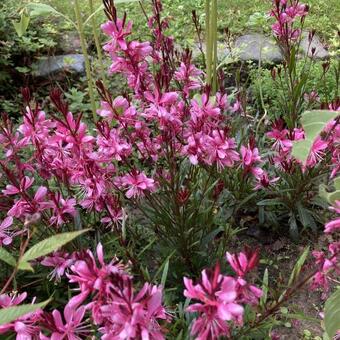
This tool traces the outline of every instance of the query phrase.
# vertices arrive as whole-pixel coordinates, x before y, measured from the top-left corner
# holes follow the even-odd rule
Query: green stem
[[[206,77],[207,77],[206,81],[209,85],[211,81],[211,67],[212,53],[212,49],[210,35],[210,0],[206,0],[205,5],[206,26]]]
[[[217,0],[212,0],[211,22],[212,30],[212,40],[213,50],[212,81],[212,92],[213,96],[216,92],[217,90]]]
[[[75,11],[77,23],[78,33],[80,37],[81,46],[82,52],[84,56],[85,64],[86,75],[88,84],[88,89],[93,117],[94,122],[96,122],[97,118],[96,111],[96,105],[95,101],[93,85],[93,81],[91,72],[90,61],[89,56],[87,50],[87,45],[84,31],[79,2],[79,0],[75,0],[74,5],[75,3]]]
[[[98,59],[100,66],[101,77],[105,87],[107,87],[106,80],[105,65],[104,67],[102,49],[100,43],[99,37],[97,29],[97,23],[96,16],[92,14],[94,13],[93,0],[89,0],[90,14],[91,15],[92,15],[91,20],[92,29],[94,38],[94,40],[97,52]]]

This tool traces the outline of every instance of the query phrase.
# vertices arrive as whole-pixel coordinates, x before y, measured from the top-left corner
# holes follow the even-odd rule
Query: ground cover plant
[[[308,317],[290,311],[292,301],[304,288],[320,291],[325,305],[312,321],[322,325],[320,336],[331,340],[340,328],[338,289],[340,250],[337,234],[340,228],[340,186],[338,174],[340,169],[340,105],[336,80],[330,85],[325,75],[331,64],[326,62],[320,75],[326,85],[320,96],[313,87],[315,58],[299,60],[298,51],[309,7],[297,0],[274,0],[269,14],[272,33],[284,55],[284,62],[272,69],[270,81],[277,94],[275,112],[268,112],[261,88],[260,99],[261,115],[253,115],[245,98],[246,92],[240,85],[232,95],[225,90],[223,71],[217,67],[217,0],[206,1],[206,46],[205,65],[195,65],[190,49],[178,50],[160,0],[151,1],[151,12],[142,7],[141,12],[149,28],[148,39],[137,39],[133,32],[138,29],[112,0],[105,0],[103,9],[107,19],[100,27],[106,38],[103,50],[109,61],[108,76],[95,84],[100,102],[94,116],[70,111],[72,104],[59,88],[51,89],[48,102],[42,103],[29,87],[21,88],[22,108],[19,120],[2,112],[0,127],[1,154],[0,161],[0,260],[4,263],[0,270],[0,332],[5,338],[32,339],[279,339],[282,325]],[[253,228],[274,238],[283,233],[290,236],[290,242],[304,244],[284,275],[274,273],[265,260],[265,247],[258,239],[250,241],[245,235]],[[107,85],[112,75],[121,75],[123,91],[114,96]],[[323,246],[304,240],[316,238],[318,234],[326,235]],[[199,33],[203,31],[199,18],[193,13],[194,25]],[[309,34],[310,42],[315,32]]]

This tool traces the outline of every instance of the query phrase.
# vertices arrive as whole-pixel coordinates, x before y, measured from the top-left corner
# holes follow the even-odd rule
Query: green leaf
[[[322,183],[319,187],[319,195],[329,203],[332,205],[336,202],[334,201],[340,200],[340,177],[336,177],[338,178],[334,179],[334,183],[333,184],[335,188],[335,191],[331,192],[328,192],[326,186],[323,184]]]
[[[298,202],[297,205],[299,217],[302,224],[304,228],[310,228],[314,231],[312,232],[316,232],[317,227],[313,217],[312,216],[308,210],[302,206],[301,202]]]
[[[0,249],[0,260],[1,260],[13,267],[16,267],[17,262],[15,258],[8,252],[2,247]],[[19,264],[18,269],[32,271],[33,273],[33,269],[29,263],[21,263],[23,264]]]
[[[325,307],[325,316],[324,320],[326,332],[330,339],[332,339],[340,328],[340,289],[339,289],[334,293],[332,294],[326,302]]]
[[[26,8],[29,9],[31,18],[32,17],[36,17],[53,14],[54,15],[60,15],[60,14],[56,9],[51,6],[47,4],[39,3],[30,3],[26,5]]]
[[[260,305],[264,307],[267,301],[269,288],[269,277],[268,268],[266,268],[263,276],[262,287],[262,292],[263,292],[262,296],[260,300]]]
[[[72,240],[88,231],[89,229],[79,231],[62,233],[55,235],[36,244],[25,253],[21,259],[20,263],[30,261],[42,256],[46,255],[58,249]]]
[[[29,24],[30,18],[30,17],[27,13],[27,11],[23,10],[21,14],[21,18],[19,22],[12,21],[12,23],[18,36],[21,37],[26,33]]]
[[[309,253],[309,247],[306,247],[304,251],[296,263],[290,276],[288,283],[288,288],[292,286],[292,284],[296,282],[298,278],[302,268],[306,260]],[[278,301],[281,302],[284,297],[287,291],[286,289],[281,295]]]
[[[284,203],[279,199],[264,199],[257,203],[258,206],[271,206],[280,205],[284,205]]]
[[[16,259],[8,252],[2,247],[0,247],[0,259],[11,266],[15,267],[16,265]]]
[[[311,111],[307,111],[303,113],[301,119],[301,123],[304,129],[305,133],[305,139],[300,141],[293,142],[292,155],[296,158],[305,163],[307,159],[313,143],[319,134],[323,131],[327,124],[338,116],[339,112],[334,111],[322,110],[315,110]]]
[[[291,274],[290,278],[288,282],[288,286],[290,287],[297,279],[306,260],[309,253],[309,247],[306,247],[304,251],[296,263]]]
[[[169,267],[169,259],[167,259],[165,264],[164,267],[161,280],[161,284],[164,290],[165,286],[165,285],[168,273]]]
[[[11,322],[26,314],[34,312],[45,307],[50,301],[50,299],[48,300],[38,304],[26,304],[18,306],[14,306],[6,308],[0,309],[0,325],[3,325]]]

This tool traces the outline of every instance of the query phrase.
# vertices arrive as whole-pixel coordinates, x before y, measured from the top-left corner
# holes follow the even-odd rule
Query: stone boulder
[[[301,50],[304,55],[308,55],[310,57],[314,56],[313,57],[317,59],[326,59],[330,56],[329,55],[328,51],[324,48],[324,46],[321,41],[317,35],[314,35],[312,41],[310,42],[308,37],[308,33],[304,32],[302,36],[300,47]],[[312,49],[315,49],[314,54],[312,53]]]
[[[47,77],[52,74],[63,72],[69,72],[77,74],[85,74],[85,62],[83,54],[69,54],[67,55],[50,56],[43,60],[42,60],[35,64],[36,71],[34,75],[41,77]]]
[[[282,62],[283,58],[280,48],[277,45],[274,39],[270,38],[258,33],[249,34],[238,37],[235,42],[233,54],[241,60],[244,61],[248,61],[250,60],[259,62],[260,58],[263,62],[279,63]]]

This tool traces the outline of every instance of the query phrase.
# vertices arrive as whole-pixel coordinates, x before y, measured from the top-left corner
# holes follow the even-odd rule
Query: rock
[[[45,59],[40,61],[35,65],[36,69],[35,75],[38,76],[45,77],[55,73],[62,72],[66,71],[81,74],[85,73],[85,65],[84,56],[81,54],[69,54],[67,55],[50,56]]]
[[[220,62],[231,56],[230,50],[224,45],[226,44],[222,42],[218,42],[217,49],[217,53],[218,61],[220,61]],[[197,42],[192,48],[193,58],[195,60],[201,57],[202,54],[198,44]],[[206,52],[206,46],[203,42],[203,46],[202,47],[205,54]]]
[[[314,36],[311,43],[309,41],[308,37],[308,33],[304,32],[302,36],[300,47],[300,48],[304,54],[304,55],[308,55],[310,57],[314,56],[313,57],[317,59],[325,59],[329,57],[329,53],[328,52],[324,47],[319,38],[316,34]],[[315,50],[314,54],[312,54],[312,49],[316,49]]]
[[[250,34],[244,35],[236,39],[235,44],[235,51],[232,52],[242,61],[246,61],[250,60],[255,61],[259,61],[260,59],[264,62],[269,62],[278,63],[282,61],[283,57],[280,49],[272,38],[267,37],[261,34]]]
[[[59,47],[65,54],[76,53],[80,52],[81,50],[81,43],[78,32],[69,32],[64,34],[60,42],[59,43]]]

